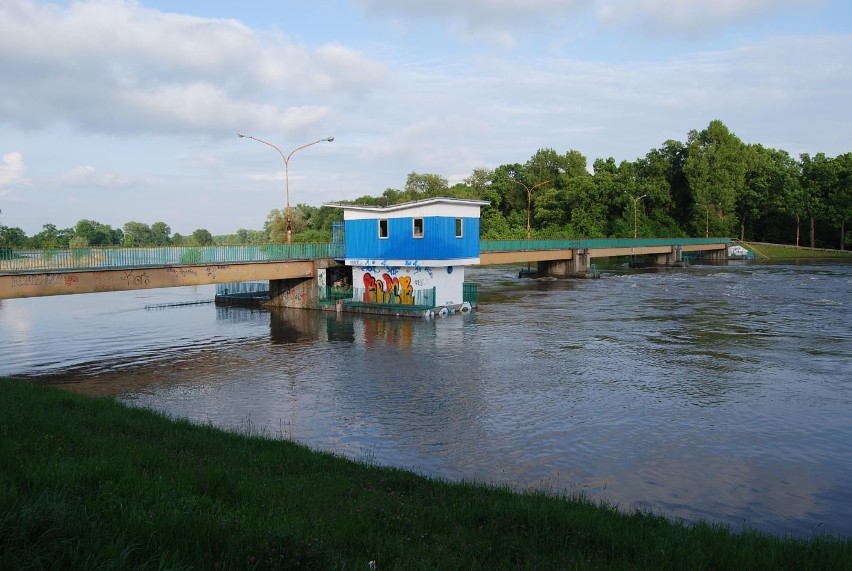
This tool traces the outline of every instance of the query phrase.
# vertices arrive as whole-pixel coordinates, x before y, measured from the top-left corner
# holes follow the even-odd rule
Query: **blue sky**
[[[685,142],[688,132],[719,118],[745,142],[783,149],[793,154],[824,152],[832,156],[852,150],[852,3],[842,0],[316,0],[312,2],[138,1],[76,1],[0,0],[0,223],[34,234],[47,222],[65,228],[86,217],[120,228],[127,221],[165,222],[182,235],[203,227],[216,234],[261,228],[270,209],[284,207],[284,164],[274,149],[235,135],[240,131],[276,144],[286,153],[306,143],[329,136],[336,140],[298,151],[290,160],[290,203],[322,204],[403,187],[409,172],[434,173],[458,183],[477,169],[527,161],[539,148],[580,151],[589,159],[634,160],[671,138]]]

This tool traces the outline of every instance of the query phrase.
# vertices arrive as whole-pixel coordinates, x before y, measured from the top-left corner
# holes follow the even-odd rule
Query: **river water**
[[[852,263],[759,264],[733,262],[726,266],[701,266],[661,272],[634,272],[611,267],[600,280],[518,280],[516,267],[468,268],[468,280],[480,282],[479,311],[431,320],[378,318],[307,311],[230,308],[204,304],[157,308],[158,304],[212,300],[213,286],[0,301],[0,375],[24,376],[229,429],[249,429],[377,464],[397,466],[437,477],[589,495],[628,510],[643,509],[688,522],[703,520],[798,537],[826,534],[852,538]]]

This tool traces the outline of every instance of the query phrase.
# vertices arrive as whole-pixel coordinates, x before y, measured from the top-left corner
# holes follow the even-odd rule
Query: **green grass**
[[[353,462],[268,437],[236,434],[165,418],[155,413],[28,382],[0,378],[0,569],[367,569],[371,560],[380,569],[852,569],[852,541],[819,537],[806,541],[776,538],[753,532],[734,534],[713,525],[682,526],[648,513],[627,514],[587,501],[466,484],[449,484],[402,471]]]
[[[852,260],[852,251],[846,251],[826,249],[797,248],[791,245],[785,245],[761,243],[739,242],[744,246],[754,252],[756,260],[779,260],[802,259],[841,259]]]

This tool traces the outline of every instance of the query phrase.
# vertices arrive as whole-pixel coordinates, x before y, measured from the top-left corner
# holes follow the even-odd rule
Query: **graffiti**
[[[208,277],[212,279],[217,279],[217,271],[225,271],[230,269],[231,265],[218,265],[216,266],[210,266],[206,267],[206,272]],[[186,275],[197,275],[196,270],[181,270],[180,273],[181,276]]]
[[[64,276],[64,282],[66,286],[70,286],[74,284],[79,282],[79,280],[78,276],[73,274],[69,274]]]
[[[126,271],[124,280],[125,279],[128,286],[137,287],[144,287],[148,286],[150,280],[147,273],[135,274],[134,271]]]
[[[95,291],[113,291],[112,281],[111,277],[95,274],[94,279],[94,284]]]
[[[429,278],[433,278],[432,268],[427,266],[427,267],[420,266],[419,261],[415,260],[408,260],[405,262],[405,266],[413,269],[415,274],[416,273],[424,272],[428,274]]]
[[[386,272],[378,279],[369,272],[366,272],[363,276],[365,291],[363,298],[363,302],[374,303],[397,304],[414,305],[413,287],[409,276],[404,276],[398,277]]]
[[[187,268],[177,268],[169,267],[166,272],[173,274],[177,274],[181,277],[188,276],[188,275],[197,276],[197,272],[195,269]],[[210,271],[210,268],[208,268],[208,276]]]
[[[59,285],[63,283],[63,276],[59,274],[43,274],[41,275],[30,275],[12,276],[12,287],[42,286]]]

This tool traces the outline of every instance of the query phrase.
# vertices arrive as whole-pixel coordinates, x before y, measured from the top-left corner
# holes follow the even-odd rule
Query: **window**
[[[388,226],[388,219],[378,219],[378,235],[380,239],[386,239],[389,237]]]
[[[413,218],[413,237],[418,238],[422,238],[424,235],[424,223],[423,218]]]
[[[458,238],[462,238],[463,236],[463,220],[460,218],[456,218],[455,221],[455,237]]]

